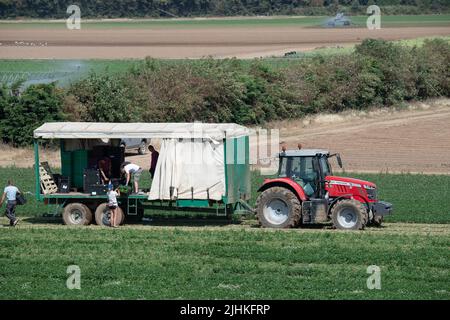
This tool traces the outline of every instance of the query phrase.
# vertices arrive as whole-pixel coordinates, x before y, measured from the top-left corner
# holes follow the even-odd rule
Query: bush
[[[415,48],[414,51],[416,58],[415,62],[417,75],[416,84],[418,98],[425,99],[423,98],[438,96],[450,96],[450,47],[448,43],[440,39],[435,39],[431,40],[426,40],[424,44],[421,48]]]
[[[0,96],[0,131],[3,142],[9,143],[15,146],[23,146],[31,144],[33,140],[33,131],[43,123],[61,120],[65,117],[61,111],[63,98],[61,90],[56,88],[55,83],[52,84],[42,84],[29,86],[25,91],[19,93],[14,89],[14,85],[10,87],[3,85]]]
[[[69,90],[64,103],[64,110],[72,114],[71,120],[94,122],[134,122],[140,119],[139,107],[136,102],[135,88],[128,83],[124,77],[118,77],[107,74],[100,75],[94,74],[90,74],[87,78],[82,81],[76,82]]]
[[[426,41],[422,47],[408,47],[381,40],[368,39],[357,45],[354,53],[345,55],[319,56],[289,62],[288,68],[275,70],[270,63],[258,59],[248,63],[234,59],[220,60],[207,59],[191,62],[165,63],[157,60],[149,59],[131,69],[128,73],[120,75],[91,76],[73,85],[65,104],[71,107],[65,110],[78,110],[79,120],[90,121],[118,121],[179,122],[183,121],[232,122],[243,124],[261,124],[267,121],[300,117],[306,114],[321,112],[337,112],[347,109],[362,109],[374,106],[389,106],[413,99],[421,99],[449,94],[450,45],[442,40]]]
[[[258,123],[277,118],[282,119],[289,110],[290,105],[285,99],[286,94],[280,85],[282,77],[261,62],[256,61],[249,67],[244,66],[243,62],[236,60],[218,60],[208,59],[190,63],[168,64],[149,59],[135,67],[127,74],[115,76],[104,76],[92,75],[87,79],[75,83],[69,90],[70,96],[66,99],[65,110],[77,110],[83,121],[107,121],[126,122],[131,121],[166,122],[200,121],[211,122],[236,122],[246,124]]]

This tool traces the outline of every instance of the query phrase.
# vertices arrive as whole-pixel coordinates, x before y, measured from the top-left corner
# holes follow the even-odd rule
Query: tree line
[[[289,59],[284,67],[276,66],[270,60],[256,59],[250,62],[236,59],[185,61],[171,62],[149,59],[137,63],[125,73],[93,73],[65,88],[59,88],[56,83],[32,85],[21,91],[20,84],[0,86],[0,134],[2,141],[19,147],[32,143],[32,131],[44,122],[61,121],[116,122],[232,122],[247,125],[262,125],[268,121],[300,118],[309,114],[324,112],[338,112],[350,109],[362,110],[379,107],[398,106],[407,101],[450,96],[450,43],[441,39],[426,40],[421,47],[409,47],[381,40],[368,39],[357,45],[354,52],[346,54]]]
[[[366,6],[376,4],[383,7],[383,14],[416,14],[448,12],[450,8],[450,2],[446,0],[123,0],[119,1],[109,0],[41,0],[37,1],[31,0],[0,0],[0,18],[16,18],[20,17],[41,18],[68,18],[66,11],[68,6],[74,4],[80,6],[82,17],[89,18],[153,17],[168,17],[215,16],[229,16],[276,15],[319,15],[334,14],[338,11],[345,10],[349,13],[365,13]]]

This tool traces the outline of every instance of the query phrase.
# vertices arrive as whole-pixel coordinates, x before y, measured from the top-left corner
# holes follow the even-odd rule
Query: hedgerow
[[[61,90],[54,84],[32,85],[19,94],[17,88],[3,86],[0,95],[0,130],[3,141],[18,145],[25,145],[31,142],[33,129],[44,122],[57,120],[115,122],[189,122],[193,121],[214,122],[233,122],[246,125],[259,125],[274,120],[292,119],[319,112],[339,112],[349,109],[366,109],[374,107],[388,107],[412,100],[419,100],[450,95],[450,43],[440,39],[428,40],[420,47],[411,47],[381,40],[368,39],[357,45],[353,53],[327,56],[318,56],[289,60],[285,67],[280,68],[263,59],[255,59],[250,63],[235,59],[207,59],[169,63],[160,60],[146,59],[136,64],[125,73],[93,73]]]

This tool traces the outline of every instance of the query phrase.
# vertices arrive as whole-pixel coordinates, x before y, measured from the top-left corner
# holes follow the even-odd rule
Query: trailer
[[[107,205],[106,186],[98,183],[93,190],[87,183],[86,170],[96,170],[99,159],[107,158],[111,167],[111,177],[120,182],[120,167],[125,159],[125,151],[120,144],[121,139],[134,139],[138,138],[157,139],[161,141],[160,154],[153,181],[140,181],[140,187],[144,187],[143,192],[137,193],[122,193],[118,199],[120,221],[141,220],[146,209],[188,209],[212,212],[217,215],[229,217],[236,212],[244,212],[250,209],[246,203],[251,197],[250,184],[249,131],[246,127],[234,124],[176,123],[96,123],[74,122],[53,122],[44,124],[34,131],[35,175],[36,199],[50,205],[57,205],[62,208],[64,223],[68,225],[88,225],[95,222],[100,225],[109,225],[109,210]],[[39,145],[48,140],[59,140],[61,155],[61,171],[57,173],[44,162],[40,162]]]

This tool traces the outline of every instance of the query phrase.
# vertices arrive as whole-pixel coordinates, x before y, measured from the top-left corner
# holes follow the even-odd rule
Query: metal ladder
[[[131,216],[137,216],[138,214],[138,199],[127,199],[127,214]]]

